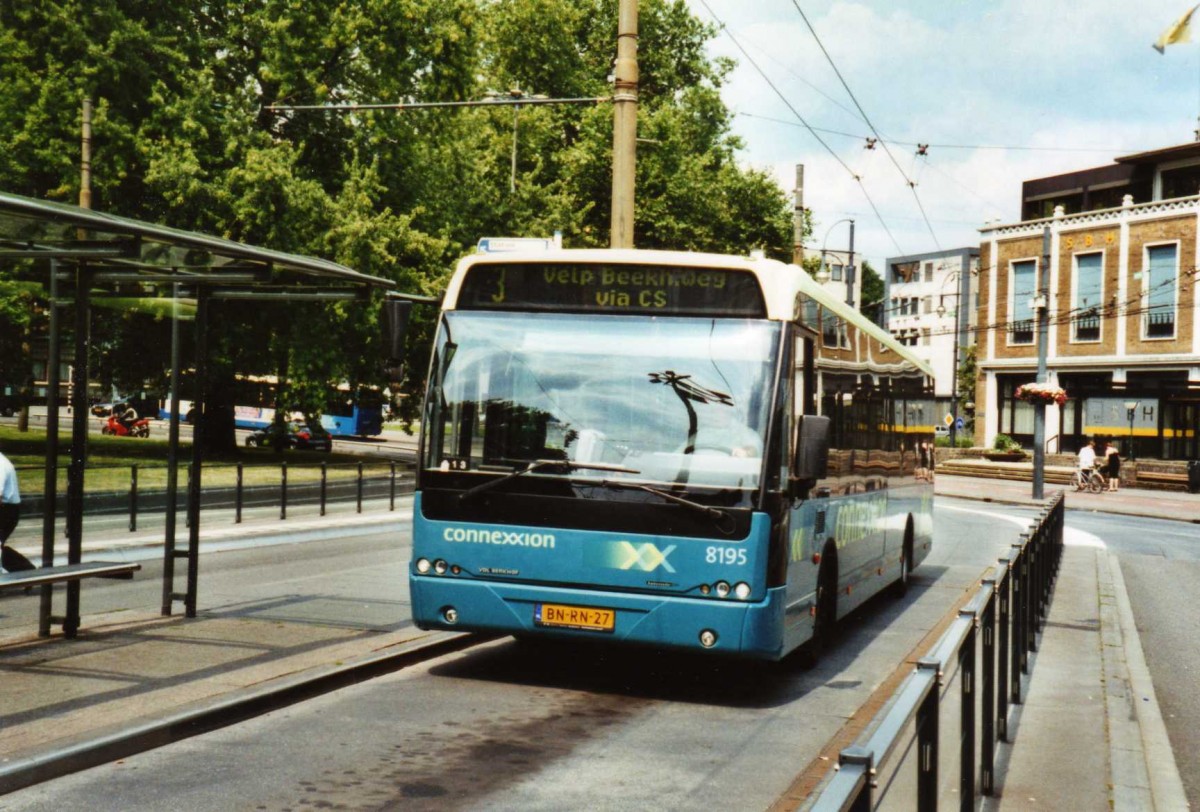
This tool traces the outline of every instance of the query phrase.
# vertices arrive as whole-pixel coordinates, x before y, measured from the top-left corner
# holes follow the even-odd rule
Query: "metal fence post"
[[[873,807],[873,790],[875,786],[873,752],[859,746],[851,746],[842,750],[839,755],[839,766],[844,767],[850,765],[856,765],[861,767],[865,778],[859,793],[846,808],[848,812],[870,812]]]
[[[991,796],[994,792],[994,764],[996,733],[995,728],[996,668],[995,621],[997,594],[997,582],[995,578],[985,578],[982,582],[984,590],[991,590],[981,612],[980,625],[982,637],[982,660],[981,729],[980,778],[982,795]]]
[[[288,476],[287,461],[281,462],[281,481],[280,504],[280,520],[285,520],[287,512],[288,484]]]
[[[959,617],[970,619],[971,625],[964,639],[959,652],[960,685],[960,812],[972,812],[975,800],[975,742],[976,720],[976,646],[975,611],[967,609],[959,610]]]
[[[395,462],[390,462],[390,485],[389,508],[390,512],[395,510],[396,484],[396,466]]]
[[[938,745],[939,733],[940,663],[935,658],[924,657],[917,661],[917,671],[932,670],[937,674],[933,686],[922,702],[916,713],[917,747],[917,811],[922,812],[936,812],[937,806]]]
[[[1023,661],[1022,655],[1024,636],[1022,602],[1023,594],[1021,574],[1024,556],[1022,548],[1014,545],[1012,557],[1012,568],[1010,572],[1011,590],[1011,602],[1010,609],[1011,623],[1010,704],[1021,704],[1021,677]]]
[[[235,523],[242,523],[243,496],[243,488],[244,484],[243,471],[243,464],[239,461],[236,468],[235,507]]]
[[[998,594],[998,619],[997,628],[999,640],[997,663],[997,705],[996,709],[997,735],[1000,741],[1009,742],[1007,727],[1009,687],[1009,662],[1010,616],[1012,571],[1011,560],[1007,558],[1000,558],[999,563],[1001,570]]]
[[[320,516],[326,516],[327,470],[327,463],[323,461],[320,467],[319,505]]]
[[[134,463],[131,467],[130,492],[130,508],[129,531],[134,533],[137,528],[138,496],[138,465]]]
[[[1027,640],[1026,647],[1029,653],[1037,652],[1037,639],[1040,611],[1039,604],[1041,591],[1037,576],[1040,569],[1039,528],[1035,526],[1031,533],[1023,536],[1028,562],[1025,597],[1025,627]],[[1028,673],[1028,654],[1024,662],[1025,673]]]
[[[363,479],[363,463],[360,461],[357,465],[357,512],[362,513],[363,491],[364,482]]]

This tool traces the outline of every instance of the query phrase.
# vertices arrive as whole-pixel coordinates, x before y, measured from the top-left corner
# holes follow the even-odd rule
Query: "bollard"
[[[320,467],[319,507],[320,512],[320,516],[326,516],[327,463],[323,461]]]
[[[286,520],[287,508],[288,487],[287,466],[287,461],[281,462],[281,488],[280,511],[280,520]]]
[[[390,512],[395,510],[396,484],[396,466],[394,462],[390,462],[390,487],[389,508]]]
[[[357,512],[361,514],[362,513],[363,491],[363,463],[360,461],[357,466]]]
[[[194,464],[190,462],[187,467],[186,488],[185,527],[191,527],[192,511],[191,507],[193,498],[193,494],[191,486]]]
[[[130,509],[129,532],[135,532],[137,528],[138,494],[138,465],[134,463],[131,467],[130,494]]]
[[[243,465],[240,461],[236,467],[235,506],[235,523],[242,523],[243,493],[243,487],[244,483],[243,474]]]

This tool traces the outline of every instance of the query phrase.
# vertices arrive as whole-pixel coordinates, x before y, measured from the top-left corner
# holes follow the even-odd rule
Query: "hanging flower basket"
[[[1032,383],[1019,386],[1014,394],[1017,399],[1034,404],[1038,403],[1063,405],[1068,397],[1066,392],[1062,388],[1040,383]]]

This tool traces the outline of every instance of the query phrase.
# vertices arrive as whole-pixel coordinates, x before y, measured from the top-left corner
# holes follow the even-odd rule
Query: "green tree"
[[[881,276],[865,258],[861,264],[861,298],[860,311],[877,324],[881,324],[881,315],[884,305],[884,282]]]
[[[271,112],[270,104],[479,99],[486,91],[514,88],[556,97],[608,97],[618,5],[610,0],[309,0],[216,0],[200,4],[106,0],[42,0],[0,5],[0,78],[7,91],[0,95],[0,189],[70,202],[78,195],[79,103],[86,94],[95,100],[93,179],[95,208],[292,252],[322,256],[395,281],[402,290],[435,295],[443,288],[454,261],[485,235],[547,235],[558,229],[572,247],[608,244],[612,130],[610,105],[411,111]],[[782,259],[791,256],[791,217],[787,197],[767,173],[739,165],[731,115],[719,96],[731,63],[708,58],[706,44],[717,32],[694,16],[683,0],[643,0],[640,10],[640,94],[636,232],[639,246],[743,253],[756,247]],[[287,374],[289,403],[315,414],[332,382],[379,383],[377,303],[258,306],[214,303],[210,366],[214,397],[228,407],[234,374]],[[97,315],[94,338],[96,368],[104,382],[129,388],[165,370],[168,321],[127,309]],[[14,307],[0,310],[0,342],[26,334]],[[426,365],[413,359],[405,388],[415,395]],[[417,314],[414,345],[427,336],[433,313]],[[232,431],[207,433],[227,445]],[[510,166],[515,136],[517,151],[515,183]]]

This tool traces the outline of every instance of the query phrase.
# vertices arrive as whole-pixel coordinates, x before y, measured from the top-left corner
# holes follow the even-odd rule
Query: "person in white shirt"
[[[1094,440],[1089,440],[1087,444],[1078,452],[1078,487],[1082,488],[1083,484],[1088,476],[1095,466],[1096,456]]]
[[[3,547],[19,523],[20,496],[16,471],[10,460],[0,451],[0,566],[9,571],[33,568],[33,564],[13,549]]]

